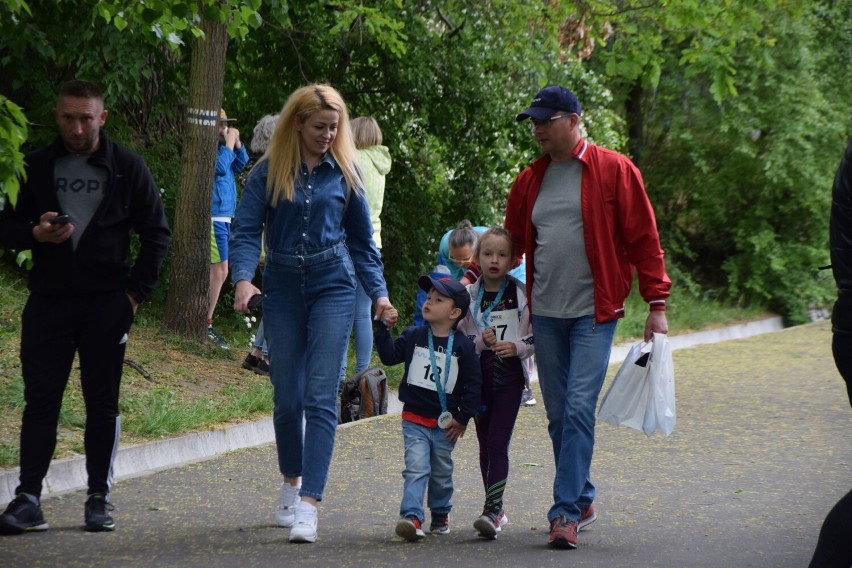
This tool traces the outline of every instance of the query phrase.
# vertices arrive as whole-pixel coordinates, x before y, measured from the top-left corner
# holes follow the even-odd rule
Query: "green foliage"
[[[124,0],[98,0],[94,7],[93,13],[108,24],[112,24],[118,31],[124,31],[130,25],[136,23],[141,24],[141,33],[155,44],[164,41],[172,50],[178,50],[184,43],[184,36],[204,37],[200,24],[202,18],[227,24],[229,36],[234,37],[245,38],[251,30],[259,28],[263,22],[258,10],[262,4],[262,0],[147,0],[143,2],[128,2]],[[129,31],[136,30],[134,25]]]
[[[736,303],[763,303],[795,322],[805,321],[810,305],[825,305],[834,291],[827,281],[817,277],[816,267],[827,263],[828,214],[832,179],[850,124],[843,107],[826,99],[820,84],[833,82],[823,74],[809,46],[818,45],[811,19],[778,12],[771,23],[777,48],[757,60],[744,53],[737,58],[739,95],[718,106],[711,92],[711,79],[687,81],[682,73],[665,74],[654,99],[654,116],[648,121],[645,174],[648,188],[657,209],[661,233],[674,264],[685,267],[709,289],[719,290]]]
[[[4,96],[0,94],[0,204],[5,197],[14,206],[16,202],[19,189],[19,175],[25,180],[27,175],[24,169],[23,154],[20,149],[27,137],[27,121],[20,107]]]
[[[379,121],[395,163],[388,177],[383,222],[384,261],[392,298],[406,321],[413,306],[417,275],[432,267],[440,235],[463,218],[485,225],[501,222],[507,193],[515,174],[539,154],[533,139],[513,118],[538,88],[547,84],[567,84],[580,96],[587,139],[631,155],[643,171],[675,277],[675,294],[684,287],[738,303],[766,302],[796,320],[807,304],[824,302],[830,289],[814,277],[812,267],[825,259],[827,189],[851,122],[852,104],[846,90],[850,82],[850,3],[829,1],[761,0],[746,5],[730,0],[649,3],[642,0],[528,3],[505,0],[473,1],[331,0],[145,0],[31,1],[31,11],[21,2],[0,1],[0,92],[25,110],[31,124],[26,147],[40,147],[56,135],[51,114],[57,82],[74,77],[93,79],[107,87],[110,135],[144,154],[157,179],[172,218],[184,130],[180,118],[187,99],[191,39],[201,36],[200,15],[228,23],[230,41],[223,106],[239,117],[246,142],[255,119],[280,108],[290,91],[307,82],[326,81],[341,89],[353,116],[371,114]],[[3,149],[11,137],[0,128]],[[229,312],[226,287],[222,311]],[[227,320],[237,331],[242,322]]]

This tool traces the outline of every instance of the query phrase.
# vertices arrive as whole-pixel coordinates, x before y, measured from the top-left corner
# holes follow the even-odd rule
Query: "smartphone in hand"
[[[247,306],[249,310],[253,310],[260,306],[263,301],[265,294],[255,294],[247,301]]]
[[[59,215],[48,219],[48,223],[52,225],[63,225],[68,224],[71,220],[70,216],[66,214],[67,215]]]

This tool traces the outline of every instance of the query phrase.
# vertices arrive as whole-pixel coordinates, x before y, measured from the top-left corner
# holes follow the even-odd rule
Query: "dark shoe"
[[[431,516],[430,529],[430,533],[440,535],[445,535],[450,533],[449,520],[449,514],[439,514],[433,513]]]
[[[269,365],[266,361],[261,358],[257,358],[257,364],[253,369],[256,374],[264,376],[269,376],[270,370]]]
[[[115,524],[113,519],[109,514],[114,508],[112,504],[108,502],[107,497],[103,494],[93,494],[88,497],[85,506],[85,530],[90,532],[111,531],[115,531]]]
[[[550,531],[548,540],[548,544],[553,548],[566,549],[576,549],[578,545],[578,522],[562,517],[557,517],[550,522]]]
[[[581,513],[581,517],[578,526],[578,532],[582,530],[596,521],[597,517],[595,512],[594,503],[593,503],[587,508],[580,508]]]
[[[19,494],[9,504],[2,515],[0,515],[0,534],[20,534],[27,531],[44,531],[49,528],[48,524],[45,520],[39,504],[33,502],[25,495]]]
[[[254,371],[258,364],[259,359],[255,356],[253,354],[249,353],[242,364],[242,368],[247,370]]]
[[[229,349],[229,345],[227,341],[223,338],[214,330],[212,326],[208,326],[208,336],[209,340],[215,343],[223,349]]]

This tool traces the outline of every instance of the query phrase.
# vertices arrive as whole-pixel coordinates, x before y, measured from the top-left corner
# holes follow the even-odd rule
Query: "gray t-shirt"
[[[565,162],[550,162],[532,212],[532,221],[537,233],[534,263],[534,279],[532,291],[532,311],[534,315],[558,318],[574,318],[594,314],[594,283],[585,248],[581,207],[581,186],[582,164],[578,159]]]
[[[91,166],[87,162],[89,155],[69,154],[56,160],[54,170],[54,180],[57,197],[63,213],[70,215],[75,230],[71,238],[72,246],[75,250],[77,245],[103,198],[105,185],[107,180],[107,173],[105,169]]]

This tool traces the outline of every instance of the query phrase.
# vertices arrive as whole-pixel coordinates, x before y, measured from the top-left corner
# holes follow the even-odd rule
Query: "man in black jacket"
[[[830,224],[830,249],[833,273],[838,291],[838,298],[834,306],[832,314],[833,342],[832,346],[835,363],[846,384],[849,400],[852,405],[852,138],[850,138],[843,158],[837,171],[833,185]],[[852,489],[839,500],[828,514],[821,529],[816,549],[809,568],[849,568],[852,564]]]
[[[21,357],[25,402],[20,439],[20,481],[15,498],[0,517],[0,532],[13,534],[48,529],[39,504],[42,484],[55,448],[59,412],[75,354],[79,355],[82,389],[87,411],[84,442],[88,477],[88,494],[85,506],[85,529],[91,531],[114,531],[109,494],[120,429],[118,398],[127,336],[138,304],[149,296],[157,281],[171,236],[159,192],[143,158],[111,141],[101,129],[108,115],[98,86],[81,80],[61,85],[55,115],[60,135],[51,145],[26,155],[26,178],[15,203],[7,202],[0,218],[0,244],[19,250],[32,249],[33,267],[29,275],[30,295],[22,314]],[[140,245],[134,264],[130,265],[131,232],[138,233]]]

